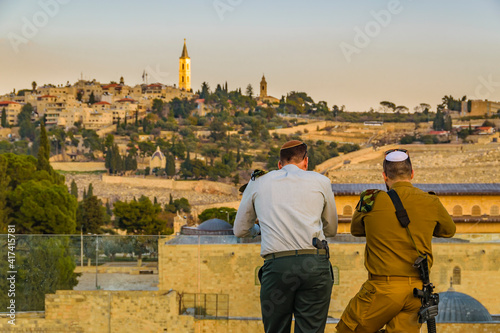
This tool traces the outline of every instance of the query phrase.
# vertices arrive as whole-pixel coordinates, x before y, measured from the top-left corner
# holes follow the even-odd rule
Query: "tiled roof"
[[[432,191],[439,195],[500,195],[500,183],[451,183],[447,184],[414,184],[412,185],[426,192]],[[332,184],[332,189],[335,195],[358,195],[363,191],[367,189],[375,189],[386,190],[385,184],[378,183],[380,184]]]
[[[12,101],[0,101],[0,105],[4,105],[15,104],[20,104],[20,103]]]

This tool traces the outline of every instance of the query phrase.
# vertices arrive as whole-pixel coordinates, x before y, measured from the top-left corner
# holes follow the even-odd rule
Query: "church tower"
[[[267,97],[267,83],[265,79],[264,74],[260,83],[260,98]]]
[[[179,89],[183,89],[187,91],[191,91],[191,69],[190,67],[191,63],[190,59],[188,55],[186,44],[186,39],[184,39],[184,45],[182,53],[180,58],[179,59]]]

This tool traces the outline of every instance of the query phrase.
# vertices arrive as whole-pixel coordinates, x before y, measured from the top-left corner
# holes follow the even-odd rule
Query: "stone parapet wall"
[[[174,190],[195,191],[201,193],[203,193],[233,195],[237,195],[238,191],[236,187],[222,183],[203,180],[197,181],[178,181],[170,179],[133,177],[126,177],[102,175],[102,182],[106,184],[121,184],[138,187],[157,188],[161,188]]]
[[[225,245],[221,244],[201,245],[168,245],[161,242],[159,246],[160,255],[159,268],[159,290],[173,289],[180,293],[229,294],[229,316],[244,317],[260,317],[260,303],[259,299],[260,287],[257,277],[258,270],[263,263],[260,253],[260,244],[237,244]],[[448,291],[450,278],[455,268],[460,268],[461,282],[453,285],[455,291],[466,293],[479,301],[493,314],[500,313],[500,304],[497,300],[500,296],[500,282],[498,275],[500,264],[497,259],[500,255],[500,244],[494,243],[433,243],[435,263],[431,273],[431,280],[436,286],[436,292]],[[333,287],[329,312],[330,317],[339,318],[350,299],[357,293],[361,285],[368,278],[364,263],[364,243],[331,243],[330,247],[331,255],[331,264],[338,273],[336,277],[337,282]]]

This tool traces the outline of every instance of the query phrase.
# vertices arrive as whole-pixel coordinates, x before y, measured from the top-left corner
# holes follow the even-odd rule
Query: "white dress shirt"
[[[234,234],[238,237],[256,236],[261,231],[261,256],[277,252],[304,249],[315,249],[312,243],[314,237],[321,239],[335,236],[337,232],[338,220],[334,197],[329,179],[321,174],[311,171],[305,171],[293,164],[287,164],[281,169],[270,172],[260,177],[250,181],[244,192],[236,217],[234,225]],[[257,218],[260,225],[255,224]]]

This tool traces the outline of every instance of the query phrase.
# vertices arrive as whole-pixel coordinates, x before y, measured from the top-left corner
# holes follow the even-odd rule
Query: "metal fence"
[[[12,279],[0,278],[0,290],[12,290],[17,300],[17,311],[44,311],[44,305],[45,294],[53,293],[57,290],[93,290],[97,289],[118,290],[157,290],[158,275],[151,276],[151,272],[157,272],[158,260],[158,236],[125,236],[103,235],[41,235],[0,234],[0,271],[3,278],[4,274]],[[5,309],[9,301],[9,293],[0,293],[0,308]],[[138,271],[133,275],[129,273],[133,270]],[[119,274],[102,274],[111,272]]]
[[[229,312],[229,295],[225,294],[215,294],[193,293],[184,293],[180,294],[179,303],[179,314],[192,315],[198,318],[205,319],[227,319]]]

